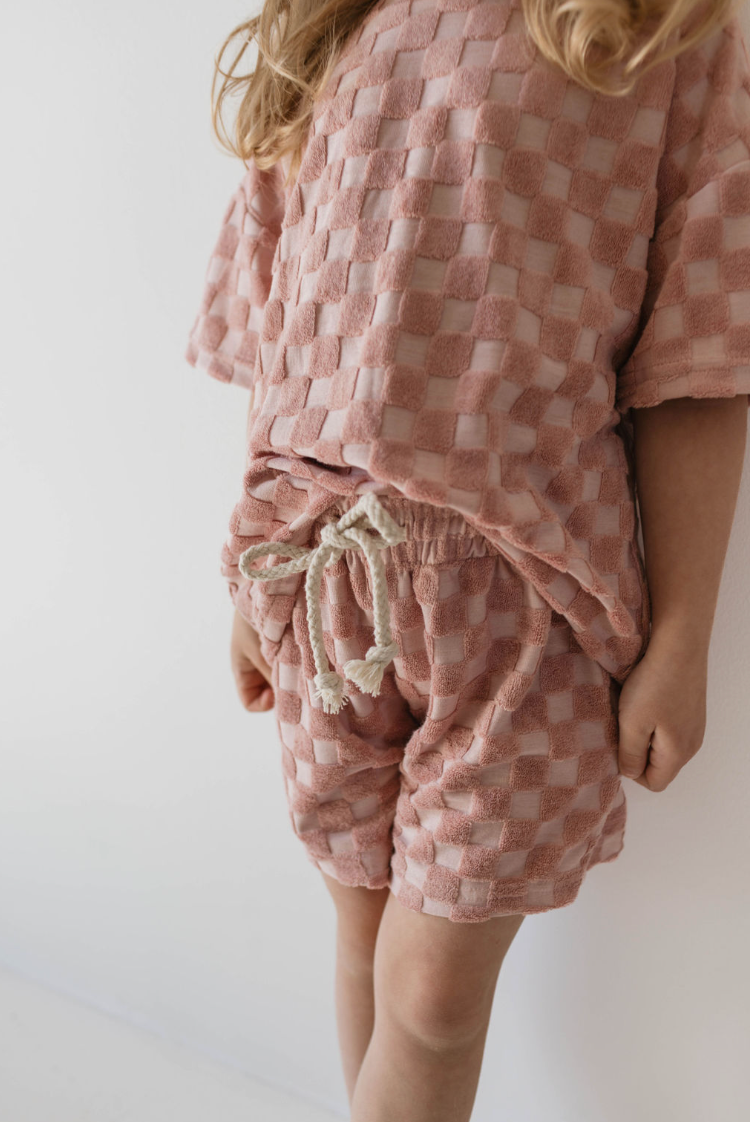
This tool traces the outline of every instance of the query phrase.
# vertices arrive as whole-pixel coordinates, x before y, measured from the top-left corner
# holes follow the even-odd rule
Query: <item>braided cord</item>
[[[251,580],[276,580],[305,570],[309,564],[309,556],[312,551],[308,548],[290,545],[281,545],[271,542],[265,542],[252,546],[242,553],[239,559],[238,566],[242,575]],[[251,569],[251,563],[258,558],[275,554],[292,558],[293,560],[262,569]]]
[[[385,566],[380,551],[405,540],[406,534],[370,492],[366,494],[335,523],[328,523],[322,528],[320,545],[311,548],[267,542],[251,546],[240,556],[238,564],[241,573],[249,580],[274,580],[307,570],[305,588],[309,637],[316,671],[314,680],[316,696],[321,699],[325,713],[337,713],[346,702],[343,679],[330,667],[325,647],[321,608],[321,588],[324,569],[339,560],[346,549],[358,549],[363,553],[370,569],[373,599],[373,618],[375,645],[369,649],[364,660],[349,660],[344,668],[347,678],[368,693],[378,695],[385,668],[399,651],[392,638]],[[288,556],[291,560],[265,569],[252,569],[253,560],[270,555]],[[378,535],[374,537],[365,529],[368,522]]]

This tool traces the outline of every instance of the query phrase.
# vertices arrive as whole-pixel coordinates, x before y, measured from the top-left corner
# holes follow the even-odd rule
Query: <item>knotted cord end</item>
[[[398,643],[392,642],[385,646],[373,646],[368,650],[364,660],[349,660],[343,667],[346,678],[354,684],[362,691],[375,696],[379,694],[385,669],[399,652]]]
[[[348,699],[344,692],[344,681],[338,674],[332,671],[317,673],[314,679],[315,691],[315,696],[322,701],[323,709],[327,714],[337,714],[346,703]]]

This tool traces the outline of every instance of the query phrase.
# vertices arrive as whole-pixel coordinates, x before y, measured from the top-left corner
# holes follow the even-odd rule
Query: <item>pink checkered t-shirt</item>
[[[571,625],[582,648],[622,681],[645,649],[650,607],[638,542],[629,409],[680,397],[727,397],[750,390],[750,63],[736,18],[702,44],[644,74],[631,95],[618,99],[585,91],[542,57],[526,33],[520,0],[382,0],[348,42],[316,111],[297,182],[284,189],[281,165],[262,172],[250,166],[225,214],[185,357],[218,379],[253,388],[243,499],[235,507],[222,562],[239,610],[249,590],[236,562],[248,545],[274,537],[287,542],[338,499],[373,490],[454,509],[487,538]]]

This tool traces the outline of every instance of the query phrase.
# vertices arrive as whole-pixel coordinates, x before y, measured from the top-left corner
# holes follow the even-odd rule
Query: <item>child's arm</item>
[[[652,632],[646,652],[624,684],[620,696],[620,770],[651,790],[662,791],[701,746],[705,729],[708,650],[719,586],[740,484],[747,433],[748,395],[740,394],[728,399],[676,398],[648,408],[633,410],[636,478],[643,530],[647,576],[652,605]]]

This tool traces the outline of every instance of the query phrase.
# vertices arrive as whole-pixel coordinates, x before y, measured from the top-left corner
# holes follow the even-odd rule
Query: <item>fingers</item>
[[[244,708],[251,712],[262,712],[273,708],[275,699],[271,683],[272,670],[260,652],[260,641],[256,632],[238,611],[235,611],[230,648],[230,661],[239,697]]]
[[[273,709],[274,705],[274,697],[273,692],[270,687],[266,687],[256,699],[247,702],[244,707],[251,712],[264,712]]]
[[[271,668],[264,658],[260,651],[259,643],[257,650],[254,650],[252,656],[252,660],[255,666],[260,672],[269,686],[271,685],[272,677],[272,673]]]
[[[622,727],[619,754],[620,773],[635,780],[638,784],[655,793],[664,791],[674,780],[682,768],[698,749],[684,737],[671,734],[658,727],[652,733],[645,744],[643,732],[628,730],[626,721]]]
[[[700,728],[686,731],[679,731],[657,728],[653,737],[647,766],[644,773],[637,781],[653,792],[663,792],[673,781],[688,761],[695,755],[702,745],[703,733]]]
[[[621,711],[619,721],[619,731],[618,764],[620,772],[623,776],[635,779],[643,775],[648,763],[650,743],[653,729],[632,723]]]
[[[706,697],[705,670],[703,660],[696,666],[687,658],[676,662],[673,654],[667,659],[651,646],[623,684],[619,695],[618,714],[619,735],[618,752],[618,771],[652,792],[663,792],[675,778],[684,765],[695,755],[702,745],[706,723]]]
[[[649,763],[643,774],[636,777],[634,781],[648,790],[656,793],[665,790],[674,777],[674,774],[667,775]]]
[[[232,631],[230,648],[232,664],[237,674],[237,668],[253,667],[261,673],[267,684],[271,686],[272,676],[272,670],[261,653],[260,638],[250,623],[235,609]]]
[[[273,691],[261,673],[253,667],[236,673],[235,678],[238,693],[243,707],[250,712],[263,712],[272,709],[274,704],[274,696]]]

